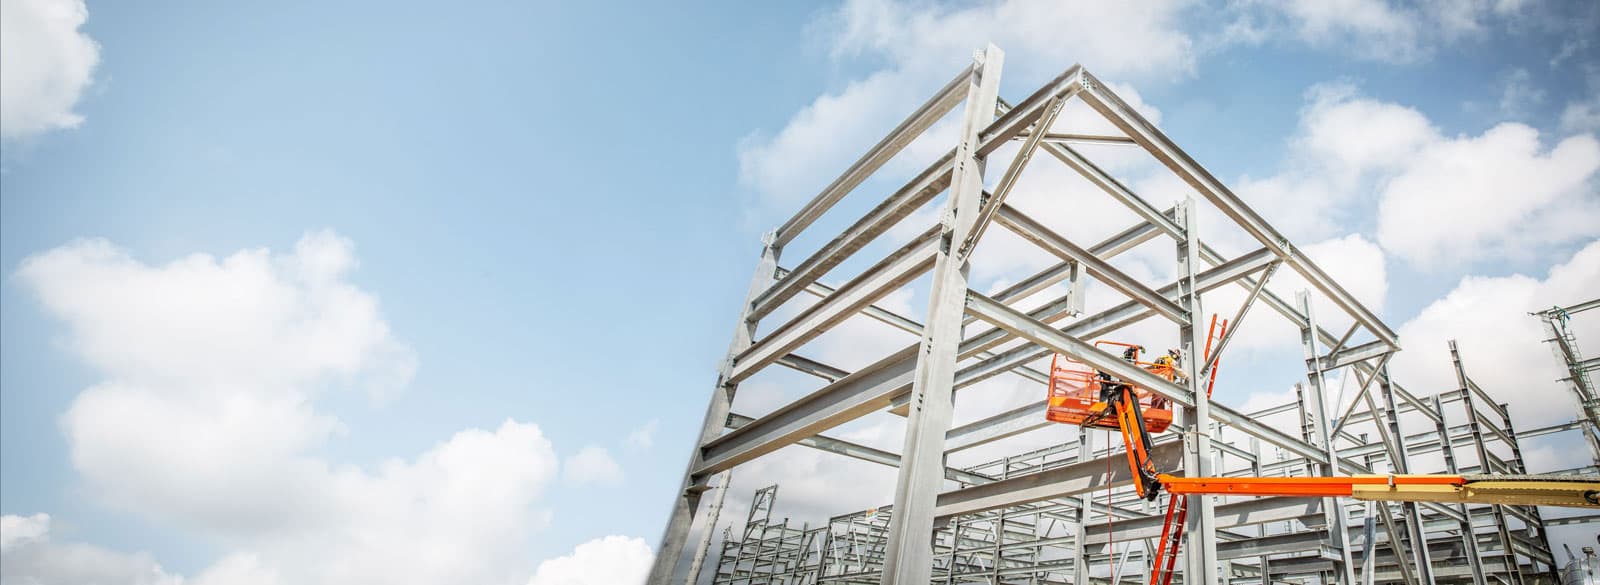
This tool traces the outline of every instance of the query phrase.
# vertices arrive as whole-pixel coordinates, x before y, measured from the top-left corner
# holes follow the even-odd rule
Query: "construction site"
[[[1600,522],[1600,394],[1590,377],[1600,358],[1584,356],[1570,322],[1600,318],[1600,299],[1541,299],[1547,309],[1529,314],[1566,377],[1527,383],[1565,387],[1566,403],[1550,405],[1566,422],[1540,428],[1516,428],[1510,405],[1476,382],[1472,347],[1404,347],[1449,361],[1456,382],[1446,387],[1407,387],[1389,369],[1403,342],[1395,330],[1263,217],[1108,86],[1081,66],[1072,66],[1018,101],[999,96],[1004,53],[990,45],[872,147],[761,242],[753,276],[649,577],[651,584],[1104,583],[1123,585],[1457,583],[1514,585],[1597,582],[1587,554],[1552,544],[1550,529]],[[881,467],[895,479],[877,507],[833,509],[825,521],[790,522],[780,482],[731,496],[728,485],[743,466],[791,446]],[[1270,320],[1298,332],[1288,402],[1249,410],[1211,398],[1230,382],[1227,357]],[[1071,214],[1034,217],[1009,201],[1025,170],[1045,164],[1065,169],[1095,189],[1099,203],[1074,203]],[[851,319],[872,321],[904,333],[904,346],[848,369],[815,356],[809,345]],[[1049,265],[981,293],[968,279],[986,257],[977,251],[1003,231],[1050,257]],[[1189,192],[1174,202],[1144,197],[1089,156],[1109,148],[1145,153]],[[813,385],[775,407],[740,411],[739,387],[771,369],[802,373]],[[883,197],[861,188],[937,127],[955,130],[953,139]],[[837,429],[872,416],[904,423],[898,453],[842,438]],[[984,382],[1007,379],[1032,397],[956,425],[956,405],[983,401]],[[1582,466],[1531,470],[1524,443],[1536,439],[1584,453]],[[820,219],[848,196],[865,199],[837,230],[818,233]],[[1060,127],[1068,108],[1093,116],[1106,133]],[[885,305],[892,294],[910,289],[926,312],[912,315]],[[1134,270],[1124,259],[1137,253],[1166,263],[1165,271]],[[985,463],[952,465],[951,454],[994,453]],[[740,514],[720,514],[730,496],[747,501]],[[1042,433],[1068,434],[1069,440],[1025,441]]]

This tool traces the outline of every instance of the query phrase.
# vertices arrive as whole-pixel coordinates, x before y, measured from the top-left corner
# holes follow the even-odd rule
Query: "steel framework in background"
[[[1600,369],[1600,357],[1585,358],[1579,348],[1577,339],[1568,326],[1570,320],[1577,314],[1600,307],[1600,298],[1567,307],[1556,307],[1531,314],[1540,318],[1547,334],[1545,341],[1562,364],[1567,376],[1559,380],[1573,392],[1579,406],[1578,416],[1571,422],[1529,431],[1528,437],[1565,431],[1576,431],[1582,435],[1590,450],[1592,464],[1600,473],[1600,388],[1596,387],[1590,373]]]
[[[1448,462],[1454,472],[1494,471],[1519,465],[1514,434],[1500,418],[1471,415],[1504,407],[1471,397],[1470,384],[1430,399],[1411,394],[1389,377],[1386,364],[1398,347],[1394,332],[1191,157],[1082,67],[1073,66],[1013,106],[997,97],[1003,54],[991,45],[790,219],[765,237],[751,284],[649,577],[649,584],[675,583],[695,514],[713,476],[794,443],[899,469],[892,506],[836,518],[816,529],[752,519],[736,541],[728,532],[715,578],[718,583],[790,583],[1071,582],[1133,578],[1161,527],[1156,505],[1135,501],[1120,444],[1083,430],[1078,441],[968,469],[948,468],[945,455],[1044,427],[1042,401],[952,429],[955,392],[1004,373],[1043,379],[1029,364],[1058,353],[1149,389],[1176,404],[1179,417],[1153,454],[1162,469],[1194,475],[1297,475],[1311,473],[1428,472]],[[1266,583],[1308,576],[1341,583],[1392,581],[1428,585],[1469,575],[1480,585],[1492,578],[1518,585],[1550,572],[1549,549],[1531,523],[1483,532],[1494,511],[1428,504],[1379,504],[1382,531],[1367,524],[1363,508],[1346,501],[1199,496],[1191,500],[1179,570],[1186,585],[1214,585],[1224,579]],[[1210,400],[1199,384],[1217,361],[1185,360],[1181,384],[1154,375],[1092,346],[1093,340],[1150,319],[1176,327],[1185,356],[1201,355],[1203,293],[1232,285],[1246,294],[1212,356],[1220,356],[1255,306],[1263,304],[1300,329],[1308,377],[1297,404],[1272,412],[1247,414]],[[1056,159],[1134,213],[1140,221],[1096,244],[1077,243],[1005,202],[1022,171],[1036,158]],[[787,245],[918,136],[962,103],[956,145],[842,231],[788,269],[778,263]],[[1163,210],[1145,200],[1073,148],[1082,142],[1116,142],[1140,146],[1200,195]],[[883,321],[921,338],[851,373],[797,353],[811,340],[857,314]],[[991,296],[967,288],[969,256],[996,223],[1058,258],[1060,262]],[[819,389],[757,418],[730,412],[739,383],[776,364],[820,378]],[[834,289],[819,279],[943,193],[941,220]],[[907,417],[903,448],[896,454],[830,437],[828,430],[883,410]],[[1151,240],[1171,242],[1176,281],[1146,283],[1118,269],[1110,259]],[[1206,244],[1197,231],[1196,212],[1202,199],[1259,246],[1229,259]],[[1283,267],[1293,271],[1351,326],[1340,333],[1320,326],[1306,293],[1290,303],[1264,286]],[[1122,133],[1120,137],[1052,134],[1052,124],[1069,100],[1080,100]],[[879,299],[930,273],[929,306],[922,322],[877,306]],[[1360,390],[1345,413],[1322,413],[1329,373],[1357,377]],[[758,324],[803,293],[819,298],[757,338]],[[1083,292],[1091,280],[1126,300],[1086,315]],[[1263,422],[1274,414],[1301,416],[1296,433]],[[988,157],[1012,142],[1019,145],[1011,159],[989,168]],[[1413,456],[1431,449],[1441,461],[1427,465]],[[1451,408],[1467,414],[1468,423],[1453,423]],[[1037,303],[1045,290],[1068,291]]]
[[[1530,583],[1548,580],[1553,562],[1534,507],[1457,506],[1423,507],[1418,524],[1407,524],[1409,502],[1362,504],[1301,498],[1234,498],[1216,507],[1220,579],[1242,583],[1315,583],[1336,581],[1346,560],[1329,533],[1329,511],[1341,511],[1350,525],[1345,532],[1358,580],[1364,583]],[[954,518],[934,534],[933,583],[1076,583],[1075,569],[1080,558],[1091,581],[1145,583],[1152,566],[1151,543],[1162,531],[1161,509],[1124,490],[1110,500],[1065,497]],[[881,575],[889,509],[881,508],[834,517],[824,526],[797,529],[763,524],[765,538],[724,539],[719,568],[711,582],[720,585],[877,583]],[[1409,436],[1412,457],[1438,459],[1436,472],[1524,474],[1512,427],[1496,421],[1503,406],[1487,402],[1470,382],[1467,390],[1451,390],[1423,400],[1428,409],[1379,410],[1382,417],[1394,412],[1419,421],[1440,420]],[[1092,457],[1106,452],[1071,443],[995,460],[962,470],[963,485],[978,485],[1071,467],[1082,451]],[[1229,452],[1228,476],[1283,476],[1301,473],[1309,463],[1303,458],[1274,456],[1257,440],[1249,440],[1241,453]],[[1391,464],[1385,443],[1340,447],[1337,455],[1379,469]],[[1306,412],[1305,392],[1301,400],[1251,414],[1262,418]],[[1080,511],[1091,515],[1080,533],[1076,531]],[[1109,513],[1116,519],[1110,527],[1103,518]]]

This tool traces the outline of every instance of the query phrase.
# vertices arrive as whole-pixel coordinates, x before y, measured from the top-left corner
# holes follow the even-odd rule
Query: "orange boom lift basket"
[[[1046,417],[1050,421],[1084,426],[1117,429],[1121,427],[1117,417],[1106,411],[1111,407],[1100,399],[1105,382],[1087,365],[1058,354],[1052,358]],[[1139,404],[1147,432],[1158,433],[1167,429],[1174,419],[1170,401],[1145,389],[1129,386]],[[1176,374],[1170,366],[1139,362],[1137,355],[1139,347],[1128,344],[1100,340],[1095,346],[1110,345],[1131,348],[1135,351],[1135,364],[1171,381]]]

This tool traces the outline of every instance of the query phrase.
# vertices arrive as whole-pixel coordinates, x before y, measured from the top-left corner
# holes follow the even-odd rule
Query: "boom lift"
[[[1173,421],[1172,405],[1164,397],[1059,354],[1052,359],[1046,418],[1053,422],[1121,430],[1137,494],[1154,502],[1163,489],[1170,493],[1163,531],[1156,553],[1149,585],[1169,585],[1187,514],[1187,497],[1191,494],[1306,497],[1350,497],[1360,500],[1600,508],[1600,477],[1532,475],[1362,475],[1342,477],[1181,477],[1159,471],[1150,457],[1151,434],[1165,431]],[[1140,362],[1144,348],[1134,344],[1098,340],[1096,347],[1122,347],[1124,359],[1172,382],[1182,377],[1176,359]],[[1206,394],[1212,395],[1217,368],[1215,363],[1207,374]],[[1205,356],[1200,363],[1209,358],[1212,340],[1208,338]],[[1214,315],[1211,326],[1213,334],[1219,328]]]

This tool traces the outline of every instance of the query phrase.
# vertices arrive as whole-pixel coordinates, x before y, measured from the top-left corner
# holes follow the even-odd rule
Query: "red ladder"
[[[1225,336],[1229,320],[1223,319],[1219,330],[1217,315],[1213,313],[1208,331],[1208,337],[1201,363],[1202,367],[1210,358],[1214,341],[1220,343],[1220,339]],[[1211,397],[1213,391],[1217,370],[1220,365],[1220,358],[1218,358],[1217,363],[1212,365],[1207,382],[1207,397]]]
[[[1187,496],[1180,494],[1171,494],[1160,541],[1154,559],[1149,585],[1170,585],[1187,514]]]

